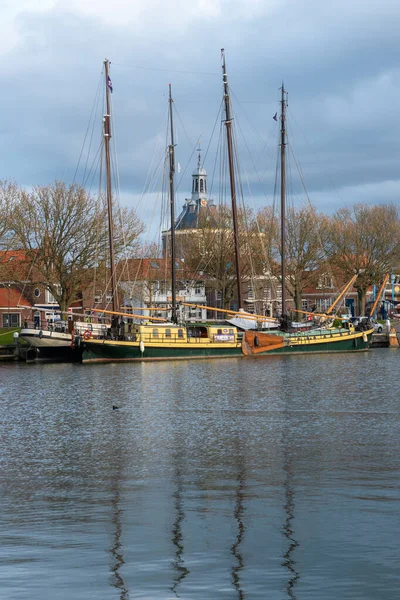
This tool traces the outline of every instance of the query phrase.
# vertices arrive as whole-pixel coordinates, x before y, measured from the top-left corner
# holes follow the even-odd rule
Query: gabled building
[[[124,310],[133,310],[139,308],[143,316],[150,316],[165,317],[171,319],[171,304],[172,300],[171,279],[171,262],[169,258],[145,258],[141,259],[130,259],[119,264],[117,268],[119,287],[123,292],[124,296],[123,300]],[[206,309],[201,307],[206,305],[205,281],[199,274],[189,273],[183,261],[177,260],[175,265],[176,271],[176,303],[187,303],[196,304],[196,307],[180,306],[180,315],[185,321],[206,319]],[[156,309],[150,311],[149,308]]]

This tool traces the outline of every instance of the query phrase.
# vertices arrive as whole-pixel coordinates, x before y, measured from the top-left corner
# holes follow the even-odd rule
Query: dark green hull
[[[219,358],[224,358],[244,356],[240,343],[223,345],[183,343],[178,345],[170,344],[146,344],[144,351],[140,351],[139,344],[128,342],[122,342],[106,340],[92,340],[83,343],[82,363],[165,360],[184,359]],[[297,336],[291,343],[288,335],[288,345],[251,355],[264,357],[270,355],[316,353],[349,352],[368,350],[373,333],[345,336],[333,338],[328,337],[326,341],[322,341],[319,335],[317,339],[313,339],[308,336]]]
[[[82,362],[103,362],[157,360],[190,359],[211,358],[227,358],[242,355],[241,345],[237,345],[233,347],[218,348],[208,347],[199,347],[187,345],[186,347],[163,347],[159,345],[151,346],[147,345],[143,353],[142,353],[137,345],[133,346],[123,342],[117,343],[111,343],[105,340],[104,343],[87,342],[83,344],[83,349]]]

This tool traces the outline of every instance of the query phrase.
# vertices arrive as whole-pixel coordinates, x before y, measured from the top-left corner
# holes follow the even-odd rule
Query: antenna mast
[[[170,123],[170,136],[171,142],[169,146],[169,160],[170,166],[169,175],[170,197],[170,208],[171,230],[171,260],[172,266],[171,270],[172,286],[172,322],[177,324],[176,295],[176,267],[175,262],[176,258],[175,239],[175,217],[174,202],[175,198],[174,187],[175,165],[174,148],[174,140],[173,117],[172,104],[173,102],[171,88],[171,84],[169,84],[169,101]]]
[[[110,117],[110,103],[111,81],[109,77],[109,63],[108,59],[104,59],[105,73],[106,101],[106,113],[103,118],[106,170],[106,188],[108,215],[109,243],[110,260],[111,282],[112,306],[112,310],[115,311],[119,308],[118,304],[117,287],[117,283],[114,256],[113,223],[112,206],[111,174],[110,151],[111,128]]]
[[[226,118],[225,122],[227,137],[228,156],[230,180],[232,211],[234,238],[237,285],[238,309],[242,308],[243,301],[241,281],[240,258],[240,250],[238,226],[236,199],[235,179],[233,153],[232,130],[232,122],[230,106],[230,98],[229,93],[228,80],[226,72],[225,55],[224,49],[221,49],[223,80],[224,92],[225,110]]]
[[[282,316],[286,314],[286,267],[285,269],[286,257],[285,253],[286,247],[286,127],[286,92],[282,81],[281,94],[281,173],[281,268],[282,290]]]

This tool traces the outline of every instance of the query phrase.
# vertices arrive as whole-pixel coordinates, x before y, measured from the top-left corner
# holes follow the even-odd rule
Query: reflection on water
[[[171,590],[176,595],[174,596],[179,597],[178,590],[179,585],[190,571],[186,567],[184,563],[184,548],[182,530],[182,523],[185,517],[184,513],[182,496],[183,492],[182,475],[181,471],[178,466],[175,470],[175,475],[174,479],[175,485],[175,491],[173,495],[174,500],[175,520],[173,524],[172,535],[172,542],[175,547],[175,558],[172,565],[176,573]]]
[[[243,521],[244,510],[245,476],[244,458],[241,452],[240,446],[236,443],[236,459],[238,472],[237,473],[237,481],[235,494],[234,518],[237,525],[237,533],[236,540],[231,549],[232,553],[236,560],[232,567],[232,583],[237,592],[239,600],[243,600],[245,597],[241,584],[240,575],[244,565],[243,556],[241,552],[241,545],[243,541],[245,533],[245,527]]]
[[[111,482],[112,523],[113,527],[112,546],[109,551],[112,557],[112,561],[110,568],[112,573],[111,584],[118,590],[120,600],[127,600],[129,596],[128,590],[125,585],[124,580],[121,574],[121,568],[125,563],[123,556],[122,537],[122,518],[124,510],[121,507],[121,493],[120,489],[123,478],[123,467],[124,463],[123,452],[123,444],[121,438],[121,424],[120,415],[113,413],[114,438],[110,452],[112,459]]]
[[[288,543],[287,549],[283,556],[284,559],[282,565],[289,571],[289,578],[286,586],[288,597],[293,600],[297,599],[295,592],[294,587],[300,576],[295,567],[294,552],[299,545],[294,536],[294,521],[295,497],[293,474],[293,467],[288,457],[285,456],[284,470],[285,474],[284,488],[285,500],[284,509],[286,514],[286,518],[284,523],[283,530],[284,535]]]
[[[397,527],[400,496],[400,408],[393,373],[397,373],[400,352],[383,350],[354,356],[277,357],[266,360],[212,360],[131,365],[36,365],[0,365],[0,434],[3,448],[0,454],[0,600],[172,600],[290,599],[295,600],[397,600],[400,583]],[[113,402],[122,408],[113,412]]]
[[[112,579],[112,585],[114,585],[120,593],[120,600],[126,600],[129,598],[129,594],[124,582],[123,578],[120,572],[120,568],[124,565],[123,552],[121,541],[122,528],[121,517],[123,511],[120,507],[120,493],[118,489],[115,489],[115,495],[112,502],[113,510],[113,514],[112,519],[115,530],[112,549],[110,547],[110,553],[113,557],[113,561],[111,565],[111,570],[113,574]],[[116,480],[117,485],[118,480]]]

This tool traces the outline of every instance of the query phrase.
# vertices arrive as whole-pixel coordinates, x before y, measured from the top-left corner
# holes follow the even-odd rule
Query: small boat
[[[84,321],[75,321],[73,330],[69,331],[68,322],[61,321],[57,321],[53,324],[48,324],[42,327],[41,325],[23,327],[20,332],[19,337],[30,346],[23,355],[27,362],[81,362],[82,352],[78,346],[74,344],[74,339],[76,335],[88,339],[94,337],[105,337],[107,330],[107,326],[97,323],[88,323]]]

